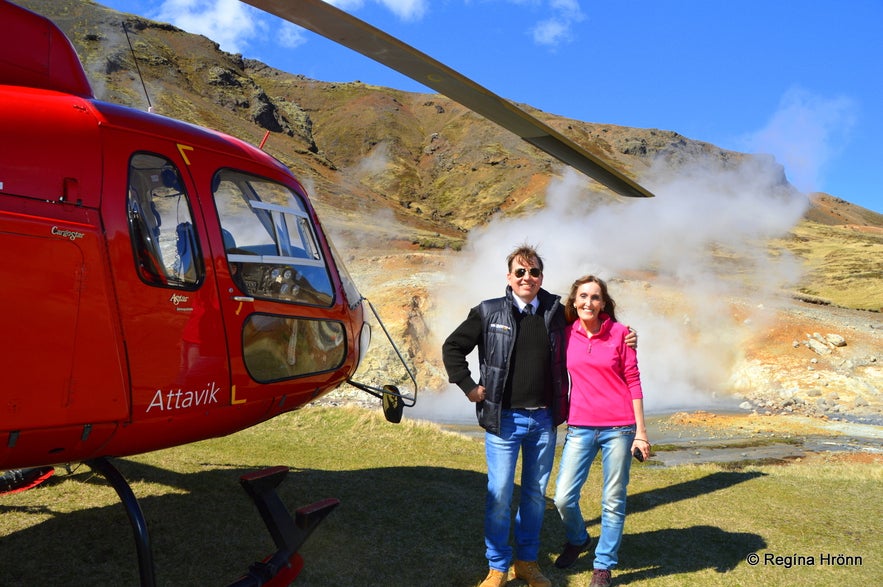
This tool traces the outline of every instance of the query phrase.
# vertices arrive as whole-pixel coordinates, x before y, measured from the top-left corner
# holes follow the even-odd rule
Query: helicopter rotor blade
[[[610,163],[595,155],[513,104],[425,54],[365,22],[321,0],[242,0],[248,4],[316,33],[364,55],[435,90],[516,134],[526,141],[599,182],[618,194],[630,197],[654,197],[651,192],[624,174]]]

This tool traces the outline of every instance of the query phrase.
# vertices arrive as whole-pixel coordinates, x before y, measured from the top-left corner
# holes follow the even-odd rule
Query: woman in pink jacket
[[[611,570],[617,564],[626,510],[626,495],[632,455],[643,459],[650,456],[650,447],[643,414],[643,396],[636,354],[624,341],[629,328],[615,321],[615,301],[609,296],[605,282],[589,274],[576,280],[565,303],[565,315],[570,323],[567,332],[567,367],[571,380],[570,407],[567,433],[560,464],[554,501],[564,524],[567,542],[555,565],[560,568],[568,568],[591,543],[579,505],[580,494],[594,459],[600,450],[603,474],[600,535],[596,547],[591,587],[605,587],[611,584]]]

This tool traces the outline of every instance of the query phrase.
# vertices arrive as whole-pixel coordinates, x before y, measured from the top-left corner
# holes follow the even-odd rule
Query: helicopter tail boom
[[[0,36],[0,85],[11,85],[53,90],[87,98],[93,98],[93,92],[73,45],[49,19],[3,0],[0,0],[0,21],[7,25],[15,18],[14,30],[4,30],[4,34]]]

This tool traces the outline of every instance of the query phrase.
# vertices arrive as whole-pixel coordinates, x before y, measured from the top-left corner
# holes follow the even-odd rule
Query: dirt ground
[[[755,410],[764,413],[795,413],[830,419],[858,420],[879,424],[883,423],[883,315],[877,312],[859,311],[794,301],[790,307],[777,313],[774,321],[745,346],[745,362],[740,366],[746,375],[749,390],[744,394]]]

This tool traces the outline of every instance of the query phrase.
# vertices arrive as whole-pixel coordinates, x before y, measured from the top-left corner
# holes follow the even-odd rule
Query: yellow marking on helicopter
[[[192,151],[194,150],[193,146],[185,145],[179,143],[177,146],[179,152],[184,160],[185,164],[189,166],[191,163],[185,151]]]

